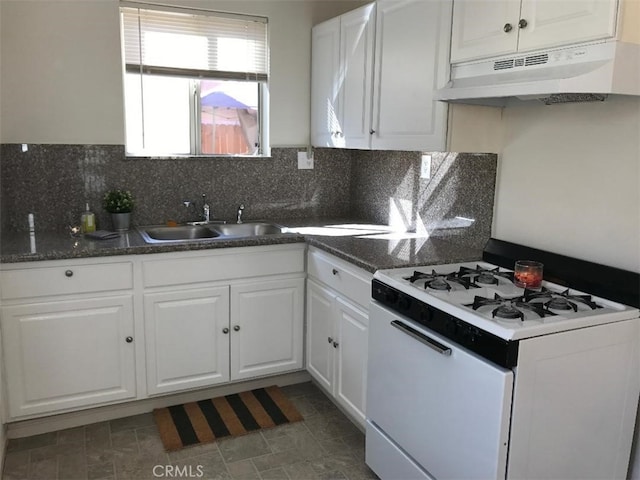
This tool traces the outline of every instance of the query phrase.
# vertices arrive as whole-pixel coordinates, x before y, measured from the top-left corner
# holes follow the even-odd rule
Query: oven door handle
[[[425,335],[411,327],[397,320],[391,322],[392,326],[396,328],[441,354],[447,356],[451,355],[451,348],[448,347]]]

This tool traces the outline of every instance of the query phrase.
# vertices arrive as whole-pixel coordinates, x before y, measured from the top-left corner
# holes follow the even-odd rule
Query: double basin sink
[[[192,225],[164,226],[156,226],[138,227],[138,230],[146,243],[186,242],[204,240],[234,238],[247,238],[266,235],[271,235],[284,233],[284,227],[276,224],[265,222],[249,222],[238,224],[214,224]]]

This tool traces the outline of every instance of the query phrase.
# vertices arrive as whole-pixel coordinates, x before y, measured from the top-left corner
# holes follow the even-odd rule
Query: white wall
[[[521,102],[503,109],[504,146],[499,162],[493,237],[633,271],[640,272],[640,99],[627,97],[611,97],[604,102],[545,106],[530,102]]]
[[[124,126],[118,8],[118,0],[0,0],[0,143],[124,144]],[[156,3],[172,4],[269,16],[271,44],[270,116],[271,146],[295,146],[308,144],[310,125],[310,46],[312,25],[360,5],[360,1],[339,2],[323,0],[257,0],[249,1],[225,0],[170,0]]]

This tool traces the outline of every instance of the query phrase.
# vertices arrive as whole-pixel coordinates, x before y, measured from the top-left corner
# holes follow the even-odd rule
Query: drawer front
[[[260,276],[296,273],[304,273],[304,249],[293,250],[248,252],[245,250],[232,253],[165,259],[147,261],[143,262],[143,281],[145,287],[154,287],[226,280]]]
[[[2,298],[7,299],[14,299],[45,296],[96,292],[132,289],[133,281],[132,264],[128,262],[119,263],[84,265],[62,265],[53,267],[33,268],[28,268],[16,270],[6,270],[1,272],[1,277]]]
[[[334,257],[315,251],[310,251],[308,258],[308,272],[310,276],[314,277],[363,307],[367,308],[371,297],[371,282],[372,274],[358,268],[350,265],[346,262]]]

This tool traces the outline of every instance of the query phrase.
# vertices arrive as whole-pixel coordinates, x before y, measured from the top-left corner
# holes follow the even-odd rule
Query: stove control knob
[[[386,290],[384,297],[387,303],[394,304],[398,301],[398,293],[392,290],[388,290],[387,292]]]
[[[428,307],[424,305],[420,311],[420,320],[424,322],[431,322],[433,319],[433,314],[432,310]]]
[[[401,296],[398,301],[398,307],[404,310],[409,310],[411,306],[411,298],[407,296]]]
[[[458,327],[457,322],[453,317],[449,317],[449,318],[446,323],[445,328],[446,332],[451,335],[455,335],[458,331]]]

